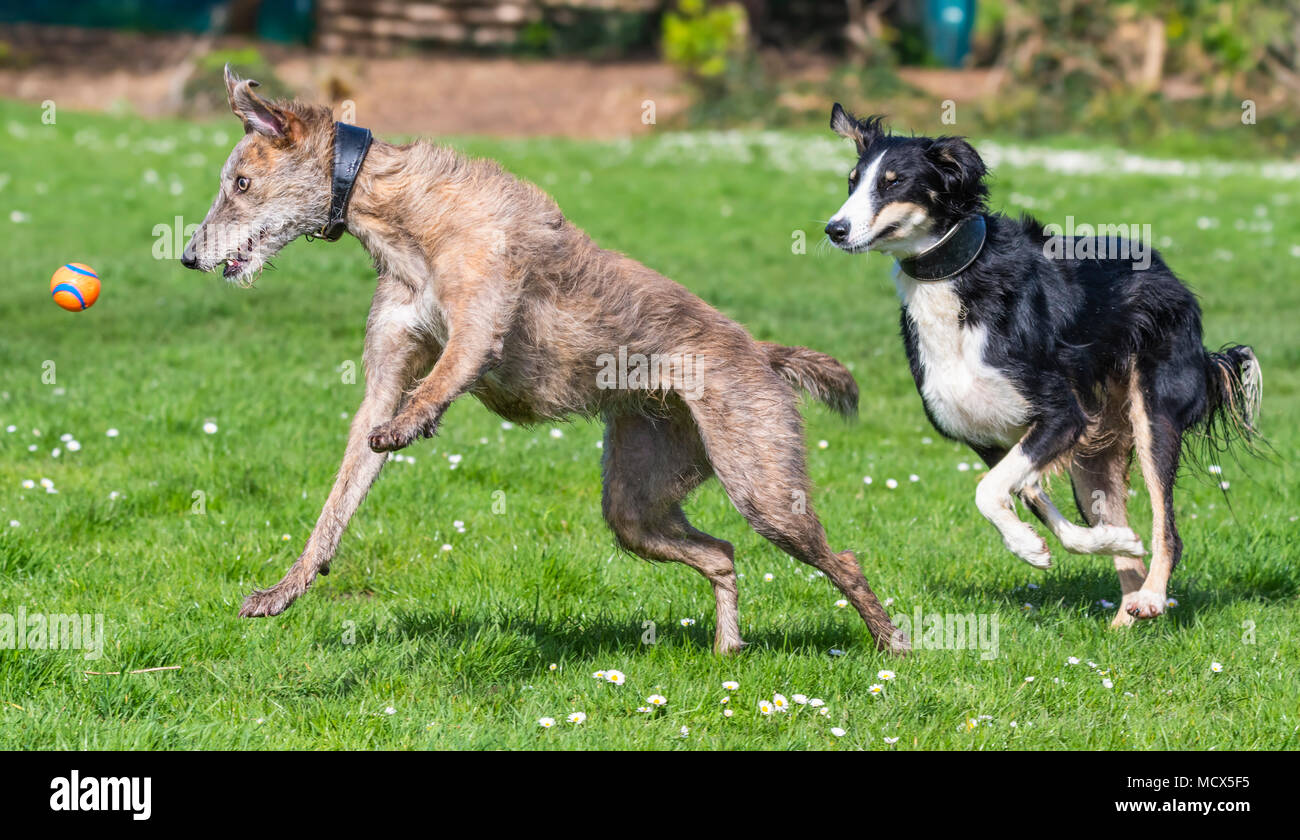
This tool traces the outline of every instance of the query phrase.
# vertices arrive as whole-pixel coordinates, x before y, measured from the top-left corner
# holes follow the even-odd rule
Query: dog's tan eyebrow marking
[[[891,182],[897,180],[897,173],[892,170],[887,170],[885,174],[885,180]]]

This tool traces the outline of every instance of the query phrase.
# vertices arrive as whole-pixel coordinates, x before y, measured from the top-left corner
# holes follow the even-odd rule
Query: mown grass
[[[1252,173],[1188,178],[1118,174],[1082,178],[1005,165],[994,180],[994,206],[1033,209],[1047,221],[1150,223],[1166,257],[1202,297],[1208,345],[1244,340],[1256,346],[1267,376],[1264,425],[1277,453],[1272,461],[1222,462],[1230,503],[1202,468],[1185,469],[1177,503],[1187,552],[1171,588],[1179,604],[1168,617],[1116,634],[1098,601],[1119,595],[1109,559],[1057,554],[1057,568],[1040,574],[1009,555],[973,507],[974,457],[928,428],[902,356],[888,262],[819,249],[820,227],[841,201],[850,152],[801,135],[696,135],[605,144],[551,140],[458,142],[543,185],[592,236],[675,278],[764,338],[814,346],[850,363],[862,384],[861,421],[847,426],[816,406],[805,410],[816,504],[836,547],[856,549],[876,590],[900,613],[982,614],[998,620],[998,657],[938,649],[897,661],[882,657],[831,586],[754,535],[713,483],[690,502],[694,522],[737,545],[745,653],[725,660],[711,655],[713,599],[704,580],[684,566],[655,567],[615,551],[599,514],[598,423],[508,429],[472,400],[453,406],[437,439],[412,447],[413,462],[391,463],[347,534],[333,572],[279,619],[236,619],[243,594],[276,581],[301,548],[330,485],[363,384],[343,382],[346,362],[358,363],[373,273],[357,242],[292,244],[250,292],[154,258],[155,226],[201,219],[238,126],[232,121],[198,125],[61,113],[46,127],[35,105],[0,105],[0,576],[0,613],[103,613],[107,629],[102,659],[62,650],[0,650],[0,746],[32,748],[1220,748],[1296,747],[1298,680],[1296,433],[1300,240],[1296,183]],[[48,301],[47,277],[65,261],[89,262],[104,278],[104,296],[90,312],[69,315]],[[829,715],[805,708],[764,718],[755,704],[776,692],[824,699]],[[1139,533],[1151,530],[1145,489],[1132,500]],[[592,679],[591,672],[615,667],[627,675],[622,687]],[[654,692],[669,701],[655,716],[635,711]],[[84,675],[173,665],[179,670],[112,676]],[[798,230],[807,231],[807,254],[793,253]],[[21,486],[48,477],[59,493]],[[655,622],[656,644],[642,643],[645,621]],[[563,723],[572,710],[589,715],[581,727]],[[55,362],[55,383],[42,382],[45,361]],[[64,432],[83,445],[68,453]]]

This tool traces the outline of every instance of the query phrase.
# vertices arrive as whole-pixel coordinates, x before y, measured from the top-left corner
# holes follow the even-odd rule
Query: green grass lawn
[[[438,435],[389,465],[349,529],[331,573],[278,619],[237,619],[242,596],[276,581],[300,551],[329,489],[363,385],[345,382],[349,362],[358,366],[374,272],[356,240],[291,244],[251,291],[155,258],[155,226],[202,220],[238,126],[233,119],[202,125],[63,113],[48,127],[36,105],[0,104],[0,612],[103,614],[106,641],[97,661],[68,650],[0,650],[0,748],[956,748],[1295,748],[1300,720],[1297,482],[1300,282],[1300,183],[1251,166],[1225,173],[1209,162],[1198,177],[1111,173],[1063,177],[1039,166],[1000,166],[993,186],[996,209],[1031,209],[1046,221],[1147,223],[1169,262],[1201,295],[1207,344],[1252,343],[1265,369],[1264,427],[1277,453],[1272,461],[1222,462],[1231,507],[1205,468],[1185,467],[1177,502],[1186,553],[1170,587],[1179,604],[1166,617],[1120,633],[1108,628],[1120,588],[1108,558],[1067,555],[1051,540],[1058,566],[1040,573],[1010,555],[974,507],[975,457],[928,427],[897,336],[897,305],[885,257],[849,257],[818,246],[824,221],[841,204],[851,149],[803,135],[692,135],[600,144],[550,140],[458,142],[542,186],[597,240],[673,277],[765,339],[811,345],[849,363],[862,385],[861,420],[850,426],[812,404],[805,411],[815,502],[835,547],[856,549],[871,583],[895,614],[977,614],[998,622],[997,655],[925,649],[902,661],[877,655],[861,622],[830,585],[753,534],[713,482],[693,497],[688,511],[697,525],[736,544],[745,652],[727,659],[712,655],[713,597],[703,578],[685,566],[655,566],[616,551],[599,514],[599,423],[509,429],[470,398],[452,407]],[[66,261],[87,262],[101,273],[105,291],[93,310],[71,315],[49,301],[48,276]],[[764,717],[756,704],[776,694],[824,699],[826,716],[807,706]],[[1139,488],[1131,504],[1138,533],[1150,538],[1149,497]],[[668,700],[653,716],[636,711],[654,693]],[[592,679],[603,668],[623,671],[625,685]],[[143,674],[86,675],[166,666],[180,668]],[[807,232],[807,253],[794,253],[798,229]],[[1055,496],[1067,508],[1068,483],[1057,481]]]

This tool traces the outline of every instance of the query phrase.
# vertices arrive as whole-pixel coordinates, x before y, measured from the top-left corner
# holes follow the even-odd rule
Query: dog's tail
[[[760,342],[774,371],[793,385],[848,419],[857,416],[859,391],[853,376],[839,361],[828,355],[802,347],[790,347],[768,342]]]
[[[1218,352],[1206,352],[1206,363],[1208,407],[1203,422],[1210,443],[1215,449],[1224,450],[1232,443],[1239,441],[1253,452],[1255,443],[1260,437],[1258,425],[1262,395],[1262,369],[1251,347],[1235,344]]]

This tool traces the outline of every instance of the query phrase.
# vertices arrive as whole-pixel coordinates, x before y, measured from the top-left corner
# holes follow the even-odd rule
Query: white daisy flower
[[[689,727],[683,724],[679,731],[680,736],[684,738],[688,736],[690,732]]]
[[[1114,685],[1112,680],[1108,678],[1102,680],[1103,687],[1107,689],[1113,689]]]
[[[549,666],[549,670],[553,672],[558,670],[558,664],[556,663],[551,663]]]
[[[81,450],[81,445],[79,441],[74,439],[67,442],[67,450],[70,452],[75,452]]]
[[[915,483],[920,481],[920,476],[916,474],[909,475],[909,482]]]
[[[605,678],[607,681],[616,685],[623,685],[625,682],[625,676],[621,671],[615,670],[610,670],[605,673]]]
[[[600,680],[606,678],[606,671],[602,670],[598,670],[592,674],[592,678]]]
[[[957,471],[965,472],[970,470],[970,464],[966,462],[960,462],[957,466]]]
[[[445,552],[449,552],[453,550],[453,545],[444,543],[441,547],[441,551]]]
[[[821,707],[817,712],[822,716],[829,716],[830,712],[829,707]]]
[[[844,608],[848,606],[849,602],[845,599],[838,599],[834,605],[839,608]]]
[[[733,691],[738,690],[740,686],[738,682],[733,680],[723,681],[722,686],[724,690]]]
[[[584,723],[586,721],[587,717],[585,713],[579,711],[571,713],[567,718],[567,721],[572,724],[577,725]]]
[[[21,523],[17,520],[10,520],[8,525],[12,528],[20,527]]]
[[[393,715],[396,713],[396,709],[391,706],[385,708],[384,713],[386,715]]]
[[[766,573],[763,577],[763,581],[770,582],[774,580],[774,575],[771,573]]]
[[[1035,680],[1035,676],[1028,676],[1024,678],[1024,682],[1027,683],[1031,683]]]
[[[871,695],[876,696],[880,696],[883,691],[883,684],[872,684],[868,690]]]
[[[887,736],[882,739],[886,744],[891,745],[897,743],[899,739],[898,737],[889,737]]]
[[[665,706],[667,704],[667,700],[663,695],[655,694],[647,698],[647,703],[656,708]]]
[[[870,486],[873,482],[873,478],[869,475],[863,477],[863,483]]]
[[[114,438],[119,436],[119,430],[115,428],[111,428],[106,431],[106,436],[110,438]]]
[[[772,703],[765,699],[758,702],[758,708],[761,714],[767,716],[771,715],[775,709]]]
[[[829,445],[828,441],[823,439],[818,442],[818,447],[821,449],[827,449]]]
[[[1071,666],[1079,665],[1080,661],[1080,658],[1072,656],[1067,659],[1067,664]]]
[[[889,489],[896,489],[898,486],[898,482],[894,479],[891,478],[886,480],[886,487]]]
[[[833,736],[838,737],[843,737],[846,733],[845,729],[838,727],[832,727],[830,731]]]
[[[218,427],[216,423],[209,420],[204,423],[202,428],[205,433],[211,435],[217,433]]]
[[[1222,672],[1223,668],[1222,664],[1218,662],[1212,662],[1210,668],[1213,673],[1218,673]]]
[[[813,698],[809,700],[810,707],[815,708],[823,707],[825,705],[825,701],[819,698]]]
[[[784,711],[788,711],[789,703],[786,697],[778,693],[773,696],[773,705],[776,710],[784,712]]]
[[[500,425],[501,429],[506,430],[510,430],[514,428],[514,424],[509,421],[502,421]]]
[[[692,626],[696,623],[694,618],[682,618],[680,621],[681,626],[686,627]]]
[[[22,487],[25,489],[32,489],[35,487],[35,483],[32,479],[27,479],[22,482]]]
[[[563,431],[557,428],[552,428],[550,431],[550,436],[554,439],[558,439],[563,437]]]
[[[543,717],[538,720],[538,723],[542,728],[547,729],[552,728],[555,724],[555,720],[550,717]]]
[[[896,675],[892,670],[880,670],[876,676],[883,681],[889,681],[894,679]]]
[[[723,710],[723,716],[728,718],[733,716],[734,712],[731,708],[727,708]]]
[[[41,478],[39,482],[41,487],[48,489],[52,488],[54,484],[52,480],[48,478]]]

